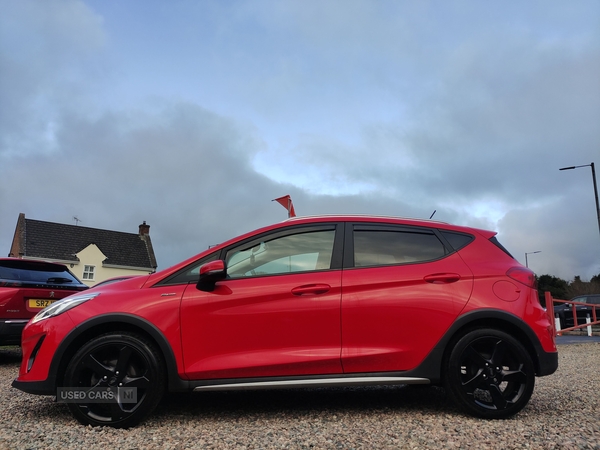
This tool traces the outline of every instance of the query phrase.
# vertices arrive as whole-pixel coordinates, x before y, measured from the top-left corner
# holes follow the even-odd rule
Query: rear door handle
[[[460,280],[460,275],[455,273],[438,273],[436,274],[431,274],[424,277],[424,281],[434,284],[445,284],[452,283],[456,282]]]
[[[326,284],[311,284],[307,285],[299,286],[291,290],[293,295],[301,296],[304,295],[318,295],[323,294],[327,292],[331,289],[331,286]]]

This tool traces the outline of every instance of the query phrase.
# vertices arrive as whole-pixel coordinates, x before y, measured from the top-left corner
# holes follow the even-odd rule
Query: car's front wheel
[[[111,426],[117,428],[126,428],[136,425],[155,409],[162,397],[166,386],[166,378],[162,358],[153,343],[138,334],[126,332],[113,332],[96,337],[85,344],[74,355],[67,366],[61,395],[68,404],[69,409],[81,424],[96,426]]]
[[[508,334],[497,329],[476,329],[462,336],[453,347],[446,361],[446,368],[444,384],[451,398],[465,411],[475,416],[490,419],[498,419],[510,417],[525,407],[533,392],[535,381],[535,372],[532,360],[528,352],[520,342]]]

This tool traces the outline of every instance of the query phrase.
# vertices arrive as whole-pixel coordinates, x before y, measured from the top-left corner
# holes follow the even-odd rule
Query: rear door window
[[[354,267],[367,267],[400,264],[415,263],[435,260],[443,257],[448,253],[446,247],[432,230],[422,229],[415,229],[371,227],[356,226],[354,230]]]

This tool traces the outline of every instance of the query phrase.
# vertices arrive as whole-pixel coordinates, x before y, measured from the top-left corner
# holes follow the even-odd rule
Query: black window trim
[[[489,240],[489,241],[505,253],[513,259],[515,259],[513,255],[501,244],[497,238],[497,236],[492,236]]]
[[[195,284],[199,281],[196,279],[190,280],[186,282],[174,282],[174,280],[181,276],[186,272],[197,266],[200,261],[202,261],[202,265],[209,262],[219,259],[220,251],[215,251],[195,260],[195,261],[189,264],[167,277],[159,281],[152,286],[152,288],[158,287],[169,286],[174,286],[186,284]]]

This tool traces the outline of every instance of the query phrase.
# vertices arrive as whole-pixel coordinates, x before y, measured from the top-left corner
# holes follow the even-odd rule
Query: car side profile
[[[20,345],[22,331],[28,321],[44,308],[66,296],[88,289],[65,265],[41,261],[27,260],[16,258],[0,258],[0,345]]]
[[[510,417],[526,406],[533,392],[536,377],[552,374],[559,366],[552,319],[538,301],[534,273],[520,264],[500,245],[493,232],[424,220],[359,216],[323,216],[290,219],[234,238],[170,268],[155,273],[102,286],[57,302],[36,315],[23,331],[23,361],[13,386],[31,394],[54,395],[68,389],[85,393],[66,405],[81,424],[132,427],[153,411],[165,392],[404,384],[443,385],[456,404],[469,414],[490,419]],[[99,389],[126,392],[111,402],[92,402],[85,394]]]

